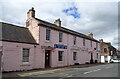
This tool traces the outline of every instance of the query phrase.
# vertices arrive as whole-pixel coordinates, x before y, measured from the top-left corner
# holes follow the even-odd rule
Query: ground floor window
[[[58,51],[58,61],[63,61],[63,51]]]
[[[77,58],[77,52],[73,52],[73,60],[76,60]]]
[[[98,58],[98,52],[97,54],[97,60]]]
[[[29,49],[27,48],[23,48],[23,49],[22,62],[24,63],[28,63],[29,61]]]

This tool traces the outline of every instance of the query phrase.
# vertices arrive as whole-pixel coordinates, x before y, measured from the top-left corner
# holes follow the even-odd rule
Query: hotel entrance
[[[49,68],[50,66],[50,54],[51,50],[45,50],[45,68]]]

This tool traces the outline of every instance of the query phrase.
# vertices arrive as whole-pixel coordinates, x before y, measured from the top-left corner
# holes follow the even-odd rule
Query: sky
[[[24,25],[27,18],[27,13],[30,8],[34,7],[36,14],[35,16],[40,19],[53,23],[56,19],[60,18],[62,22],[62,26],[67,28],[87,35],[90,32],[94,33],[93,34],[95,39],[100,40],[98,39],[102,39],[106,42],[111,42],[114,47],[118,48],[118,0],[107,0],[109,1],[101,0],[84,0],[84,3],[83,0],[44,0],[1,0],[0,3],[0,21],[22,26]]]

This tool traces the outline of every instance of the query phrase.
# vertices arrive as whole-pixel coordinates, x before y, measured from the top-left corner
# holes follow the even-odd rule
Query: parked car
[[[110,59],[110,63],[120,63],[120,60],[114,59]]]

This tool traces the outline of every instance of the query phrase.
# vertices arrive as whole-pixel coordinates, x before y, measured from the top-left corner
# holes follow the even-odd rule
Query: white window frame
[[[29,64],[30,51],[30,49],[28,48],[23,48],[22,51],[22,63],[25,64]],[[25,57],[29,59],[26,59],[29,61],[25,61],[24,59],[25,55],[24,57],[24,51],[27,50],[28,52],[28,58],[27,56]]]

